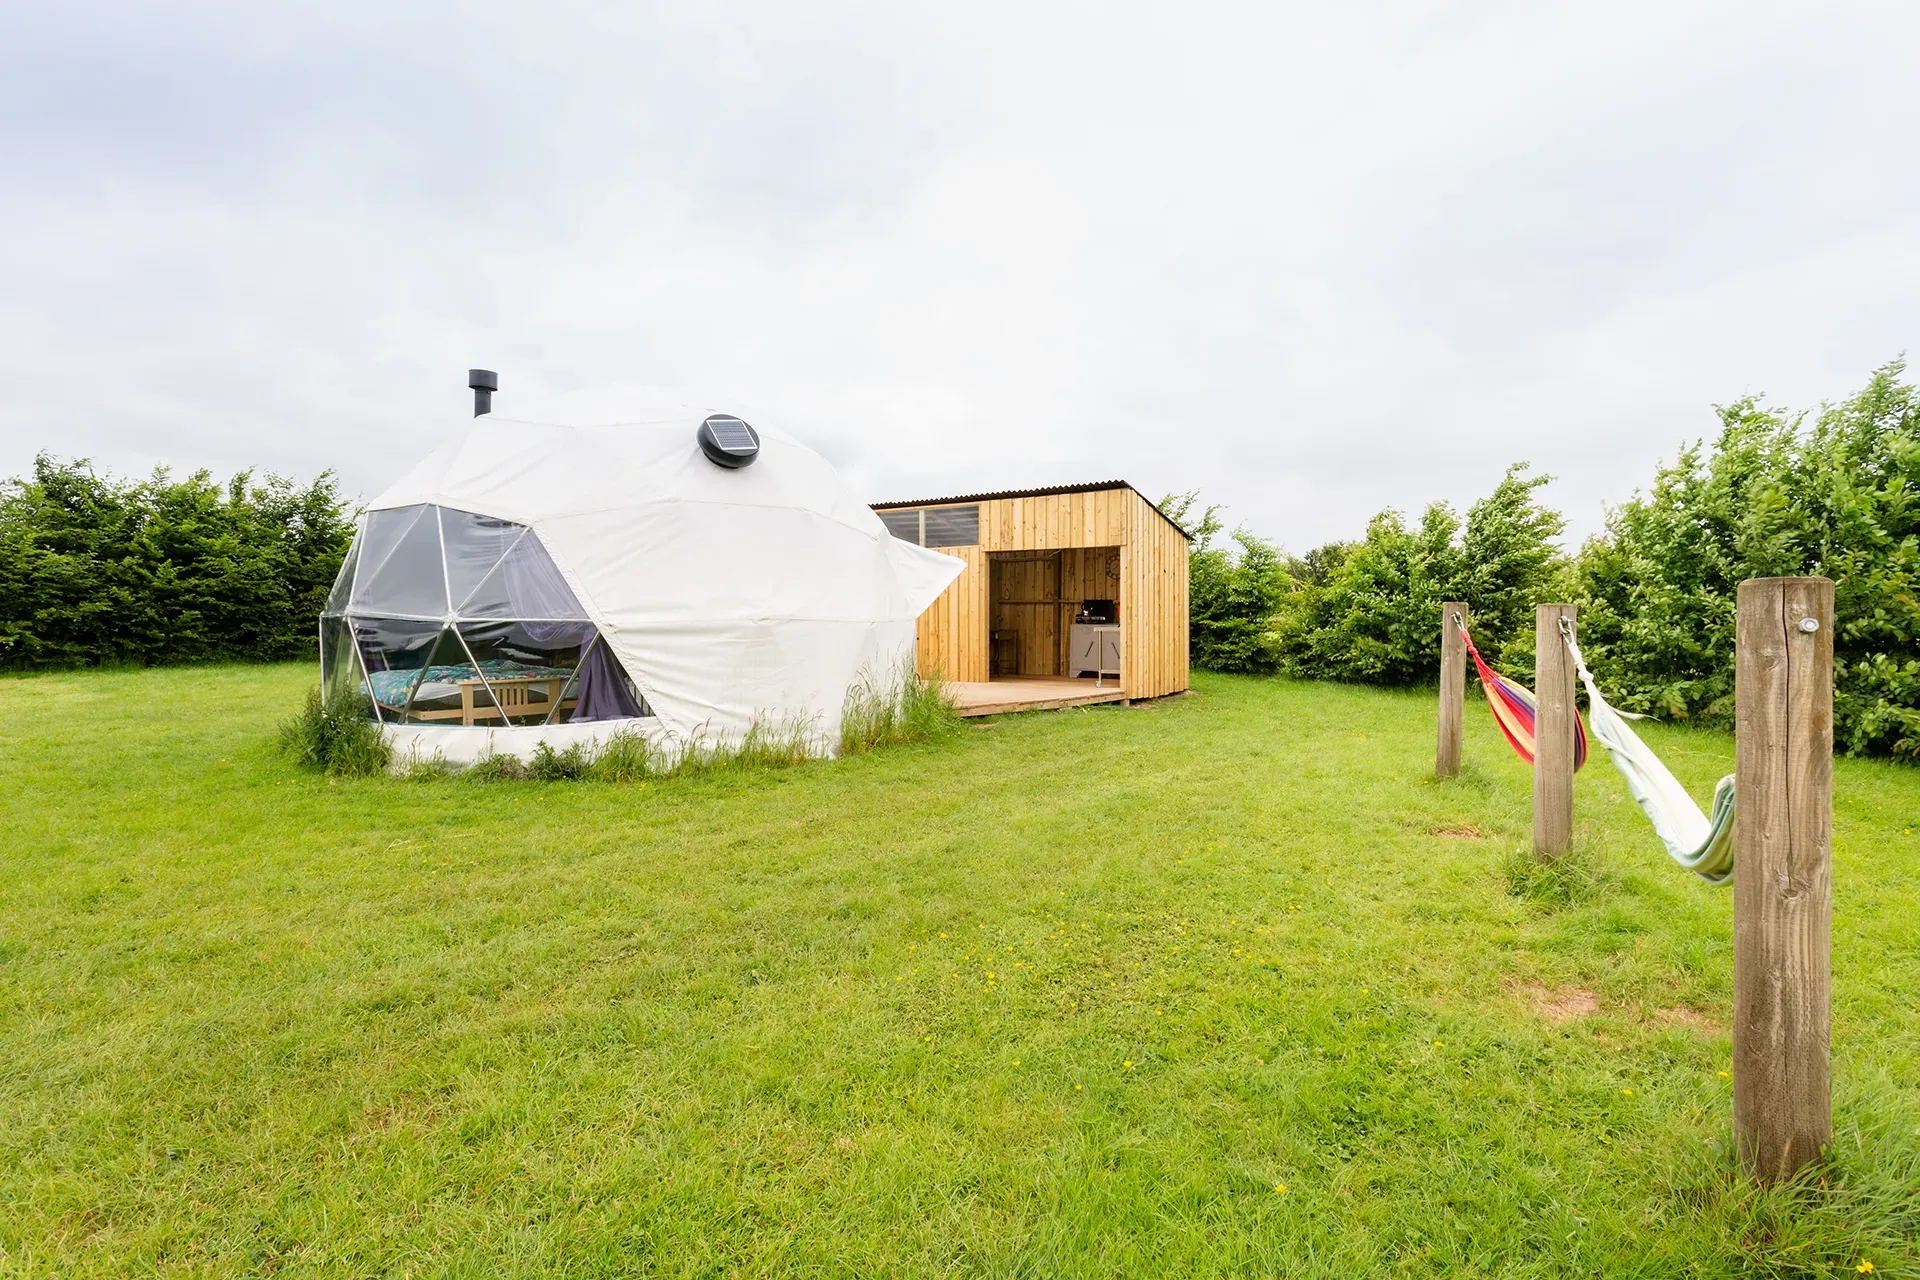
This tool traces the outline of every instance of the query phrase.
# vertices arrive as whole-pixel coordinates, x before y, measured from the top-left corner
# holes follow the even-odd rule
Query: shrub
[[[38,668],[99,664],[312,658],[317,654],[316,621],[353,534],[353,520],[329,471],[305,487],[271,475],[259,484],[245,471],[220,486],[203,470],[177,482],[162,468],[141,482],[99,477],[85,461],[58,462],[44,454],[36,458],[32,478],[0,482],[0,666]]]
[[[1725,725],[1732,719],[1735,605],[1738,582],[1749,577],[1819,574],[1835,580],[1835,741],[1846,754],[1920,754],[1920,397],[1901,378],[1905,365],[1896,361],[1876,371],[1860,393],[1822,410],[1812,423],[1747,399],[1718,409],[1722,429],[1709,450],[1697,442],[1659,472],[1650,494],[1635,496],[1610,513],[1605,533],[1585,546],[1577,569],[1583,647],[1623,708]]]
[[[1273,672],[1278,665],[1269,634],[1271,620],[1290,582],[1278,548],[1240,526],[1229,535],[1237,550],[1214,544],[1223,527],[1218,506],[1209,506],[1195,519],[1198,492],[1170,495],[1159,502],[1160,509],[1189,532],[1190,658],[1201,669],[1229,672]]]
[[[301,764],[335,776],[365,776],[384,772],[392,761],[392,748],[372,719],[364,696],[349,690],[324,699],[318,686],[308,689],[301,711],[280,725],[279,736],[282,749]]]
[[[1552,477],[1529,474],[1526,463],[1513,464],[1492,493],[1470,507],[1464,524],[1446,502],[1430,504],[1417,527],[1409,527],[1397,510],[1377,514],[1361,541],[1331,545],[1292,563],[1291,583],[1270,620],[1268,642],[1281,668],[1299,676],[1391,685],[1415,684],[1433,680],[1441,604],[1450,599],[1468,603],[1476,643],[1484,654],[1522,678],[1531,676],[1533,605],[1568,590],[1567,565],[1553,542],[1565,528],[1562,516],[1539,503],[1537,493]]]

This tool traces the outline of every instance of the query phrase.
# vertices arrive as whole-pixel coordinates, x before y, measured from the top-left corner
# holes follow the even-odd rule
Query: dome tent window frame
[[[652,709],[530,525],[441,503],[415,503],[366,512],[328,598],[320,622],[323,689],[331,696],[344,689],[357,692],[370,718],[380,724],[476,728],[578,724],[652,717]]]

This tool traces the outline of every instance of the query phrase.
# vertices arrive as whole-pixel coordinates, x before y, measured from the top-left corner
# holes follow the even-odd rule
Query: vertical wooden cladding
[[[1185,690],[1189,682],[1189,653],[1188,548],[1186,539],[1143,497],[1130,489],[1107,494],[1125,505],[1126,537],[1122,544],[1123,683],[1130,698],[1156,697]]]
[[[1147,698],[1183,691],[1188,687],[1188,555],[1186,539],[1138,493],[1126,487],[1085,492],[980,501],[980,546],[938,549],[967,561],[967,570],[920,619],[919,658],[922,674],[940,673],[949,680],[980,681],[990,679],[990,636],[995,614],[988,554],[1002,552],[1082,551],[1084,556],[1060,556],[1057,591],[1062,602],[1113,595],[1119,600],[1123,638],[1123,684],[1130,698]],[[1120,561],[1117,581],[1107,575],[1105,559],[1117,548]],[[1042,665],[1023,651],[1022,668]],[[975,504],[931,503],[927,507]]]
[[[989,677],[987,634],[989,611],[987,559],[979,546],[934,549],[965,561],[966,569],[921,617],[917,628],[918,664],[920,675],[958,681],[986,681]]]

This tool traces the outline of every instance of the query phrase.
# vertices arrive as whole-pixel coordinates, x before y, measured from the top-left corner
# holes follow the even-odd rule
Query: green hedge
[[[1719,409],[1721,429],[1711,446],[1696,444],[1656,475],[1653,486],[1610,512],[1605,531],[1570,557],[1555,546],[1565,522],[1537,499],[1547,479],[1518,465],[1462,519],[1445,503],[1432,504],[1415,525],[1390,509],[1373,518],[1363,538],[1290,559],[1242,529],[1238,557],[1212,545],[1218,513],[1210,508],[1193,553],[1193,661],[1210,669],[1283,671],[1300,676],[1392,685],[1424,684],[1435,677],[1439,604],[1451,598],[1469,602],[1478,647],[1507,673],[1531,681],[1534,603],[1557,600],[1577,602],[1584,649],[1609,694],[1625,709],[1725,725],[1732,719],[1734,591],[1745,577],[1819,574],[1836,581],[1836,746],[1850,754],[1920,755],[1920,399],[1897,361],[1878,370],[1859,393],[1814,415],[1781,413],[1750,399]],[[1185,516],[1196,503],[1186,494],[1162,505]]]
[[[85,461],[62,462],[41,454],[30,478],[0,482],[0,666],[18,669],[121,663],[144,664],[223,660],[278,660],[317,656],[317,617],[351,539],[354,522],[330,471],[304,487],[274,475],[260,482],[244,471],[221,486],[203,471],[175,481],[164,468],[138,482],[98,476]]]
[[[1710,448],[1694,446],[1658,474],[1650,494],[1638,495],[1611,513],[1606,533],[1584,546],[1577,563],[1583,647],[1623,707],[1727,725],[1733,712],[1733,642],[1736,586],[1744,578],[1813,574],[1835,580],[1835,745],[1849,754],[1920,754],[1920,401],[1897,362],[1880,369],[1859,393],[1812,416],[1782,413],[1749,399],[1719,409],[1722,430]]]

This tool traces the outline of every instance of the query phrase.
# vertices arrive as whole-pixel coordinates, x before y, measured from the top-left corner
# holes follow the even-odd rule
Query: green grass
[[[1835,1151],[1819,1182],[1762,1193],[1738,1175],[1729,1152],[1730,897],[1669,865],[1603,759],[1578,784],[1579,884],[1509,876],[1529,833],[1527,775],[1473,706],[1465,777],[1434,784],[1429,696],[1274,681],[1202,678],[1192,698],[975,722],[941,740],[785,770],[715,772],[627,784],[323,778],[277,754],[274,726],[297,707],[311,670],[235,667],[0,680],[0,1274],[13,1276],[1212,1275],[1667,1275],[1915,1273],[1920,1228],[1920,947],[1920,769],[1842,760],[1836,768],[1834,967]],[[1699,795],[1731,764],[1727,737],[1655,727],[1647,733]],[[1537,1007],[1593,992],[1598,1011],[1555,1023]]]

